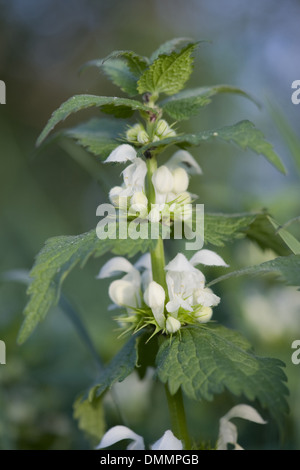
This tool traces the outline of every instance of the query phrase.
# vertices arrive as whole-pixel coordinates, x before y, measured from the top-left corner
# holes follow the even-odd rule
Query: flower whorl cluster
[[[135,264],[131,264],[127,259],[117,256],[108,261],[99,272],[98,279],[124,274],[122,278],[112,282],[109,287],[109,296],[113,303],[112,308],[122,308],[124,313],[117,318],[121,326],[136,331],[149,325],[154,325],[154,334],[160,331],[174,335],[183,325],[204,323],[210,320],[213,313],[212,308],[219,304],[220,298],[205,286],[205,275],[195,267],[199,264],[213,266],[228,266],[221,257],[210,250],[202,249],[194,254],[189,261],[181,252],[165,266],[165,287],[153,280],[150,253],[142,256]],[[201,169],[190,153],[184,150],[179,150],[163,165],[156,168],[151,175],[151,181],[155,194],[155,204],[150,205],[146,193],[147,164],[137,153],[133,145],[123,144],[112,151],[106,162],[130,163],[122,172],[123,184],[112,188],[109,193],[110,200],[115,207],[126,214],[129,219],[137,217],[145,219],[152,223],[161,223],[168,225],[176,221],[187,221],[192,218],[192,196],[188,189],[190,174],[202,174]],[[138,124],[127,130],[127,140],[137,145],[148,143],[149,137],[142,125]],[[165,120],[159,120],[152,140],[168,137],[174,132]]]
[[[115,280],[110,284],[109,293],[114,308],[121,307],[127,312],[117,318],[123,326],[129,324],[129,329],[139,329],[151,324],[155,326],[155,332],[162,331],[171,334],[179,330],[183,325],[190,324],[206,323],[211,319],[213,312],[212,308],[219,304],[220,298],[213,293],[211,289],[205,287],[205,275],[195,267],[199,264],[214,266],[227,266],[223,259],[212,251],[204,249],[195,253],[189,262],[183,254],[179,253],[165,268],[166,273],[167,291],[159,284],[152,279],[151,263],[150,254],[143,255],[134,265],[122,257],[115,257],[109,260],[102,268],[99,273],[98,278],[103,279],[121,274],[125,274],[121,279]]]

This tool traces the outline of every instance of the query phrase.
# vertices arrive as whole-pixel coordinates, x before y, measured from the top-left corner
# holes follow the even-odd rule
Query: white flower
[[[121,280],[114,281],[110,284],[109,291],[109,295],[114,304],[118,306],[132,307],[135,308],[140,306],[141,300],[140,296],[141,284],[141,275],[138,269],[134,266],[124,257],[113,257],[102,267],[97,277],[99,279],[107,278],[115,276],[121,273],[126,273]]]
[[[204,322],[210,320],[212,312],[210,310],[202,311],[202,315],[199,315],[201,307],[212,307],[218,305],[220,298],[213,293],[212,290],[205,287],[205,277],[201,271],[194,266],[198,264],[228,266],[221,257],[215,253],[209,250],[201,250],[194,254],[190,261],[181,253],[177,254],[173,260],[166,265],[165,270],[167,271],[166,280],[168,288],[169,301],[166,305],[166,310],[171,313],[176,317],[180,308],[188,312],[195,312],[195,317],[196,321]]]
[[[175,437],[171,430],[167,430],[162,437],[151,446],[152,451],[153,450],[183,450],[183,446],[181,441]]]
[[[127,427],[123,426],[115,426],[105,433],[101,441],[95,449],[102,449],[110,446],[116,443],[125,439],[129,439],[133,441],[132,443],[127,446],[127,450],[145,450],[144,438],[135,433]],[[174,436],[172,432],[169,430],[164,433],[162,437],[151,446],[151,450],[182,450],[183,448],[182,442]]]
[[[242,404],[234,407],[225,415],[220,419],[219,434],[217,445],[217,450],[227,450],[228,443],[234,445],[234,450],[244,450],[237,442],[238,435],[237,428],[230,420],[234,418],[242,418],[255,423],[262,424],[266,424],[266,423],[255,409],[248,405]]]
[[[99,450],[110,446],[118,442],[123,440],[128,439],[132,440],[133,442],[127,446],[127,450],[145,450],[144,440],[142,437],[135,433],[127,427],[119,425],[120,426],[115,426],[105,433],[96,449]]]
[[[127,280],[115,280],[110,284],[109,289],[109,295],[111,299],[116,305],[120,306],[137,308],[139,305],[139,295],[137,294],[135,284]]]
[[[196,321],[200,323],[204,323],[209,322],[213,314],[213,311],[211,307],[201,307],[195,311],[194,314]]]
[[[144,193],[140,191],[141,192],[135,192],[131,198],[130,200],[130,204],[129,215],[132,211],[133,214],[139,213],[141,217],[146,217],[148,213],[147,208],[148,210],[148,200]]]
[[[152,176],[152,180],[155,190],[159,193],[166,194],[172,191],[173,185],[173,178],[172,174],[168,168],[164,165],[162,165],[154,172]]]
[[[151,309],[155,319],[158,325],[162,328],[165,326],[164,305],[165,303],[165,292],[162,286],[156,282],[152,280],[149,284],[145,291],[144,296],[144,301]]]
[[[174,153],[172,157],[170,158],[166,164],[167,167],[172,171],[178,167],[181,167],[185,169],[188,173],[193,174],[202,174],[202,171],[200,167],[190,153],[185,150],[178,150],[178,151]]]
[[[120,162],[133,161],[137,156],[135,149],[130,145],[126,144],[122,144],[114,149],[110,154],[106,160],[105,159],[104,163],[115,162]]]
[[[166,330],[171,334],[176,332],[181,328],[181,324],[179,320],[171,316],[169,316],[166,321]]]
[[[139,158],[135,158],[132,164],[125,168],[122,173],[125,187],[128,191],[130,196],[137,192],[144,192],[144,183],[145,177],[147,173],[147,168],[146,164],[143,160]]]
[[[179,194],[186,191],[188,187],[189,183],[189,180],[188,175],[185,169],[181,167],[177,167],[179,168],[175,168],[172,172],[173,180],[173,185],[172,190],[175,194]]]

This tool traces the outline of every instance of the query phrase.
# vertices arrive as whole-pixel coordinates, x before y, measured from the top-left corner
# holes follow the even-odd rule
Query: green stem
[[[171,422],[172,430],[174,435],[183,442],[183,447],[187,450],[191,449],[191,444],[187,426],[182,393],[180,388],[175,395],[171,395],[167,383],[165,389],[167,399]]]
[[[183,442],[184,449],[190,449],[191,447],[189,435],[187,427],[186,419],[183,400],[181,389],[179,389],[175,395],[171,395],[166,384],[165,388],[171,420],[171,425],[174,435]],[[165,271],[165,265],[164,246],[162,238],[159,238],[155,247],[154,250],[150,251],[153,280],[162,286],[167,294],[167,289]],[[147,160],[147,194],[149,206],[149,210],[151,210],[151,204],[155,204],[155,190],[152,183],[152,176],[157,167],[156,157],[154,156]],[[160,345],[163,340],[163,335],[159,339]]]

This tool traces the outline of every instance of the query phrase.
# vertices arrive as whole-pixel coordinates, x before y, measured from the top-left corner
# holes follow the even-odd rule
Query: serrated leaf
[[[94,385],[90,390],[88,394],[88,398],[91,402],[100,397],[106,391],[111,388],[112,385],[117,382],[121,382],[135,369],[137,362],[137,340],[140,334],[136,334],[130,338],[130,339],[114,357],[97,380],[97,385]]]
[[[288,256],[284,256],[276,258],[258,265],[252,266],[235,271],[222,276],[215,279],[208,284],[209,287],[215,284],[228,279],[247,275],[250,276],[266,274],[275,274],[280,277],[280,279],[286,283],[287,285],[300,287],[300,255],[292,255]]]
[[[249,228],[257,216],[257,214],[216,214],[204,213],[204,240],[205,244],[211,244],[217,246],[224,246],[235,239],[245,237],[245,230]]]
[[[61,131],[58,135],[65,135],[74,139],[82,146],[95,155],[105,158],[120,144],[117,139],[124,130],[126,128],[118,123],[120,122],[108,119],[93,118],[92,119],[75,127]]]
[[[206,131],[196,134],[190,134],[178,135],[148,144],[139,149],[138,156],[142,155],[148,150],[154,150],[161,148],[166,148],[172,145],[177,145],[181,147],[197,146],[204,142],[209,142],[218,139],[227,142],[232,142],[242,149],[245,150],[249,149],[258,154],[265,156],[269,162],[273,164],[280,172],[285,173],[285,169],[278,155],[275,153],[271,144],[265,140],[264,136],[261,131],[255,128],[254,124],[249,121],[242,121],[232,126],[228,126],[218,129]]]
[[[113,60],[105,63],[101,63],[101,67],[106,75],[113,83],[130,96],[135,96],[138,94],[137,89],[137,79],[129,69],[126,63],[120,60]],[[100,67],[98,63],[100,61],[93,61],[94,63],[93,65]]]
[[[46,241],[45,245],[37,256],[36,261],[30,273],[33,280],[26,293],[31,296],[24,310],[25,318],[18,337],[18,343],[21,344],[26,340],[33,331],[39,322],[43,320],[51,307],[56,304],[59,298],[62,283],[71,270],[79,263],[82,267],[91,256],[98,257],[109,251],[115,254],[122,255],[133,256],[140,251],[144,252],[154,248],[156,244],[157,240],[146,239],[109,239],[101,240],[97,237],[96,230],[92,230],[89,232],[75,236],[63,236],[51,238]]]
[[[127,112],[126,116],[130,116],[135,110],[155,113],[155,110],[135,100],[125,98],[111,97],[102,97],[91,95],[75,95],[64,103],[55,111],[37,140],[37,145],[41,144],[55,126],[60,122],[64,120],[73,113],[85,109],[92,107],[98,107],[105,111],[107,108],[112,114],[115,109],[115,114],[118,115],[118,108],[122,107],[123,115],[125,109]]]
[[[223,93],[230,93],[240,95],[250,100],[258,105],[257,101],[252,97],[241,89],[227,85],[216,85],[218,86],[204,87],[185,90],[172,97],[168,98],[159,104],[168,115],[176,120],[181,120],[188,119],[199,112],[201,108],[207,105],[211,102],[211,98],[215,95]]]
[[[219,394],[226,389],[237,396],[244,395],[251,401],[258,399],[263,408],[267,408],[282,428],[284,417],[288,410],[288,406],[285,399],[288,391],[285,385],[286,377],[281,368],[285,365],[279,360],[256,356],[247,340],[238,333],[218,325],[208,325],[204,327],[187,328],[181,329],[181,338],[178,334],[170,341],[166,341],[161,345],[157,358],[157,373],[160,380],[164,383],[168,383],[171,394],[175,394],[180,387],[189,398],[199,400],[212,400],[215,394]]]
[[[92,401],[87,400],[83,400],[83,396],[79,396],[76,400],[73,406],[74,414],[73,412],[74,419],[78,420],[78,427],[91,438],[95,444],[99,442],[103,435],[105,430],[104,411],[103,413],[102,400],[100,399],[96,399]]]
[[[168,95],[175,94],[181,90],[192,73],[192,69],[193,59],[192,54],[198,43],[192,43],[185,47],[179,52],[173,52],[169,55],[160,55],[144,73],[140,78],[138,82],[138,89],[139,93],[151,92],[156,94],[165,93]]]
[[[187,38],[182,37],[178,38],[175,38],[168,41],[159,46],[159,48],[154,52],[153,53],[150,58],[150,62],[152,63],[161,55],[167,55],[175,51],[180,47],[189,43],[190,43],[194,42],[192,38]]]

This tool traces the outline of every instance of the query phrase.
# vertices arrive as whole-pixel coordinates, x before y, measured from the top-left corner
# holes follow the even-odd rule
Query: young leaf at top
[[[137,89],[137,80],[136,78],[129,69],[126,63],[121,60],[113,60],[101,64],[101,67],[106,76],[117,86],[124,92],[131,96],[135,96],[138,94]],[[99,61],[93,61],[95,66],[99,66],[95,62]]]
[[[156,94],[165,93],[168,95],[174,94],[178,92],[182,89],[192,73],[192,68],[193,60],[192,53],[195,49],[198,43],[191,43],[185,47],[179,52],[173,52],[169,55],[160,55],[144,73],[140,78],[138,82],[138,90],[141,94],[148,92]]]
[[[83,266],[91,256],[99,257],[109,251],[115,254],[122,255],[133,256],[140,251],[144,252],[155,247],[157,240],[145,239],[134,240],[129,238],[125,239],[108,239],[101,240],[97,237],[96,230],[92,230],[89,232],[75,236],[63,236],[51,238],[46,241],[45,245],[37,256],[36,261],[30,273],[33,280],[28,288],[27,292],[30,297],[24,311],[25,318],[18,337],[19,344],[21,344],[28,338],[39,322],[43,320],[51,307],[57,304],[59,297],[62,283],[71,270],[78,264]]]
[[[168,98],[160,103],[159,104],[170,117],[176,120],[181,120],[188,119],[192,116],[197,114],[201,108],[207,105],[211,102],[211,98],[215,95],[223,93],[228,93],[240,95],[252,101],[258,106],[260,106],[255,99],[241,89],[227,85],[216,85],[218,86],[204,87],[185,90],[172,97]]]
[[[181,330],[181,335],[177,335],[171,340],[164,341],[159,350],[157,358],[157,372],[159,379],[164,383],[168,383],[170,394],[174,394],[181,386],[183,391],[189,398],[199,400],[212,400],[215,395],[222,392],[226,389],[236,396],[244,395],[251,401],[258,399],[263,408],[267,408],[282,430],[285,414],[289,411],[285,396],[289,393],[285,385],[286,377],[281,368],[285,364],[278,360],[256,356],[247,340],[238,333],[218,325],[206,325],[205,327],[185,328]]]
[[[182,48],[183,46],[193,42],[193,38],[187,38],[182,37],[178,38],[175,38],[168,41],[167,41],[161,45],[159,47],[156,51],[154,51],[150,58],[150,62],[152,63],[161,55],[167,55],[175,51],[180,47]]]
[[[165,148],[175,144],[183,148],[191,146],[197,146],[204,142],[208,142],[217,139],[227,142],[233,142],[239,147],[244,150],[249,149],[256,153],[264,156],[281,172],[285,174],[285,168],[277,154],[275,153],[271,144],[265,140],[264,136],[261,131],[255,128],[254,124],[246,120],[238,123],[232,126],[228,126],[218,129],[206,131],[196,134],[190,134],[178,135],[148,144],[139,149],[138,154],[139,156],[148,150],[154,150],[161,148]]]
[[[228,279],[247,275],[250,276],[266,274],[273,273],[280,277],[287,285],[300,287],[300,255],[292,255],[288,256],[284,256],[276,258],[258,265],[252,266],[235,271],[219,277],[210,282],[207,286],[211,286],[220,282]]]
[[[104,59],[93,60],[86,63],[80,70],[83,70],[89,67],[96,67],[104,72],[111,80],[114,84],[120,87],[122,91],[123,91],[131,96],[137,95],[137,80],[148,66],[149,60],[145,57],[139,55],[131,51],[115,51]]]
[[[121,116],[124,117],[129,117],[136,111],[143,111],[152,113],[156,113],[154,109],[142,104],[138,101],[124,98],[110,97],[102,97],[91,95],[75,95],[64,103],[55,111],[37,140],[37,145],[40,145],[45,139],[54,127],[60,122],[64,120],[71,114],[78,111],[92,107],[100,107],[102,111],[114,114],[118,117],[120,117],[120,112],[118,115],[118,108],[122,109]]]

